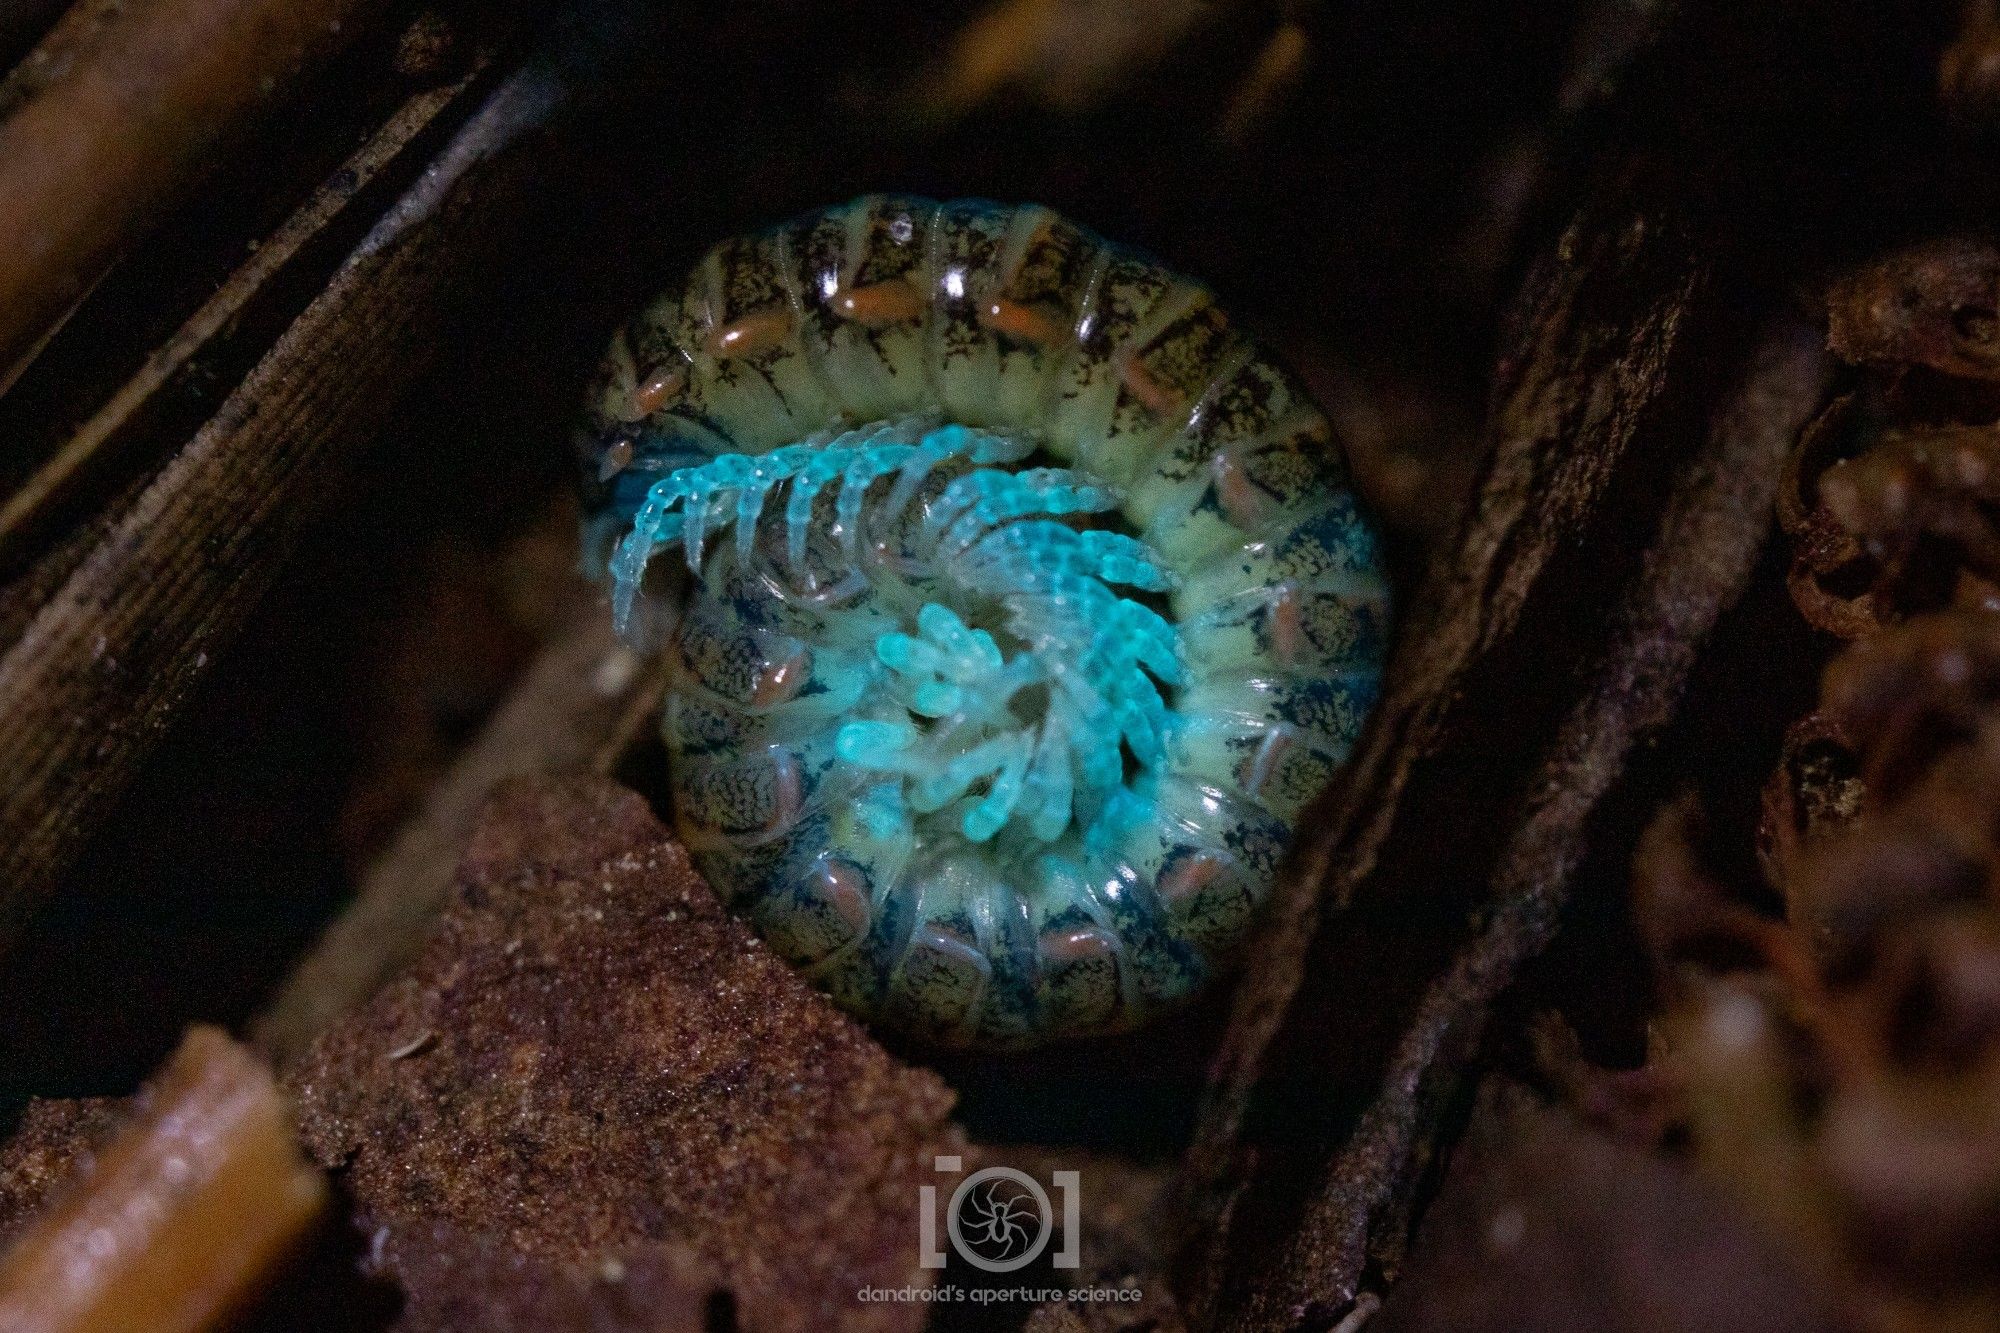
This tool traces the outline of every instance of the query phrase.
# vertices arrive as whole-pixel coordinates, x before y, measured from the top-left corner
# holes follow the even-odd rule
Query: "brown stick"
[[[525,672],[522,681],[364,878],[355,901],[294,970],[252,1030],[255,1043],[281,1065],[296,1057],[333,1021],[366,999],[417,952],[430,920],[447,900],[453,872],[488,793],[504,778],[579,769],[608,773],[638,733],[651,722],[662,689],[657,670],[615,641],[607,610],[586,600],[586,608]]]
[[[69,47],[64,60],[39,63],[51,70],[0,125],[0,331],[0,388],[10,381],[38,343],[91,287],[123,248],[212,161],[218,142],[308,65],[332,53],[355,33],[367,0],[140,0],[110,13],[92,8],[87,23],[62,23],[50,38]]]
[[[0,1327],[45,1333],[197,1330],[210,1327],[257,1289],[315,1219],[327,1196],[323,1178],[305,1163],[293,1134],[293,1117],[267,1069],[218,1029],[197,1027],[142,1097],[140,1114],[101,1152],[92,1171],[51,1209],[33,1220],[0,1261]]]
[[[280,226],[258,244],[254,252],[180,328],[149,355],[138,371],[19,488],[0,500],[0,555],[4,554],[114,438],[127,429],[166,386],[266,289],[304,245],[320,234],[352,204],[357,194],[463,93],[477,68],[457,81],[413,96]]]
[[[1459,532],[1441,553],[1403,627],[1382,700],[1322,819],[1308,822],[1304,844],[1278,896],[1266,945],[1238,993],[1231,1031],[1220,1052],[1187,1169],[1198,1212],[1213,1226],[1236,1176],[1238,1148],[1273,1045],[1294,1013],[1324,909],[1338,912],[1373,877],[1413,805],[1447,787],[1444,805],[1489,810],[1470,801],[1480,785],[1452,771],[1492,733],[1477,715],[1480,705],[1509,711],[1508,726],[1525,733],[1536,723],[1516,689],[1473,691],[1481,673],[1520,633],[1533,606],[1562,598],[1562,560],[1606,507],[1612,479],[1636,452],[1656,447],[1639,428],[1664,411],[1666,365],[1681,345],[1685,310],[1706,279],[1683,234],[1664,225],[1617,236],[1615,221],[1583,218],[1572,226],[1562,248],[1575,257],[1544,285],[1523,318],[1512,374],[1496,395],[1496,441]],[[1463,822],[1469,844],[1485,820]],[[1530,735],[1509,735],[1509,745],[1534,743]]]
[[[1419,1149],[1435,1128],[1449,1085],[1476,1046],[1494,1000],[1550,938],[1587,844],[1590,817],[1621,775],[1631,750],[1669,721],[1689,672],[1718,615],[1740,595],[1771,524],[1772,507],[1791,444],[1822,402],[1831,369],[1816,331],[1787,320],[1763,341],[1738,393],[1719,415],[1706,446],[1682,471],[1636,584],[1619,609],[1604,664],[1566,719],[1530,790],[1538,794],[1506,843],[1490,885],[1493,908],[1483,933],[1431,987],[1397,1047],[1377,1098],[1312,1192],[1302,1223],[1287,1247],[1268,1262],[1269,1278],[1225,1326],[1246,1333],[1326,1326],[1355,1298],[1366,1266],[1399,1247],[1404,1195],[1414,1182]]]
[[[1494,997],[1539,948],[1599,812],[1641,739],[1663,723],[1715,615],[1737,592],[1770,517],[1768,503],[1790,428],[1815,406],[1821,359],[1787,342],[1745,376],[1752,302],[1717,291],[1709,269],[1716,238],[1702,239],[1648,181],[1630,171],[1604,179],[1534,276],[1505,333],[1490,431],[1494,449],[1458,535],[1444,550],[1405,629],[1385,695],[1348,773],[1316,823],[1280,896],[1280,912],[1238,997],[1188,1162],[1187,1183],[1199,1233],[1185,1250],[1198,1323],[1253,1329],[1326,1328],[1353,1301],[1368,1266],[1393,1263],[1427,1149]],[[1528,769],[1491,761],[1507,754],[1541,757]]]
[[[335,489],[346,457],[363,443],[424,365],[453,283],[482,269],[492,240],[525,209],[524,151],[567,95],[567,86],[537,67],[498,88],[423,177],[388,213],[214,416],[158,475],[37,613],[0,667],[0,924],[54,879],[113,800],[220,644],[234,632],[320,505]]]

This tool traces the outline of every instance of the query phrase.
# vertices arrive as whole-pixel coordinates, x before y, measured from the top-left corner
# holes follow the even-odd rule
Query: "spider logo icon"
[[[1010,1167],[988,1166],[966,1175],[949,1197],[944,1212],[950,1246],[964,1262],[988,1272],[1001,1273],[1019,1270],[1042,1256],[1057,1228],[1050,1195],[1034,1177]],[[1055,1172],[1054,1180],[1063,1197],[1065,1243],[1052,1261],[1058,1269],[1078,1267],[1075,1240],[1078,1207],[1077,1172]],[[944,1257],[936,1244],[934,1217],[936,1187],[922,1187],[923,1261],[925,1267],[943,1267]],[[940,1173],[960,1170],[960,1159],[947,1157],[938,1159]]]
[[[968,1177],[954,1194],[948,1221],[949,1234],[960,1254],[972,1262],[975,1256],[1003,1271],[1031,1261],[1045,1244],[1052,1221],[1050,1203],[1038,1181],[1007,1168],[990,1168]]]

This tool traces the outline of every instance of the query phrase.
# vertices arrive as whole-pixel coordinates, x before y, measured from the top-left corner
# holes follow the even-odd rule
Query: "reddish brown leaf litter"
[[[1765,878],[1781,892],[1804,843],[1851,823],[1859,812],[1863,788],[1851,747],[1832,722],[1816,711],[1792,724],[1786,731],[1777,767],[1763,788],[1758,836],[1758,855]]]
[[[1648,1063],[1641,1071],[1593,1070],[1555,1041],[1538,1053],[1543,1072],[1580,1111],[1614,1083],[1646,1086],[1648,1104],[1622,1121],[1632,1140],[1692,1165],[1733,1212],[1784,1253],[1852,1328],[1893,1332],[1994,1327],[2000,1308],[2000,908],[2000,631],[1994,466],[2000,463],[1994,306],[2000,254],[1986,243],[1953,238],[1892,250],[1831,285],[1828,341],[1850,363],[1850,390],[1801,435],[1778,506],[1792,544],[1789,592],[1806,622],[1849,643],[1825,666],[1816,709],[1790,727],[1763,796],[1755,865],[1713,837],[1693,796],[1666,805],[1641,843],[1629,884],[1637,932],[1655,961],[1658,1005]],[[1686,1255],[1682,1286],[1753,1302],[1762,1288],[1713,1256]],[[1745,829],[1747,811],[1716,806],[1716,828]]]
[[[1852,448],[1848,438],[1855,408],[1851,394],[1835,400],[1801,436],[1789,459],[1777,502],[1778,519],[1791,543],[1792,560],[1787,587],[1802,616],[1814,627],[1844,638],[1853,638],[1883,621],[1876,602],[1875,574],[1858,537],[1844,528],[1819,500],[1818,478]]]
[[[1850,363],[1925,368],[1950,376],[1978,379],[2000,378],[2000,249],[1980,238],[1941,238],[1898,250],[1853,270],[1833,285],[1828,296],[1829,346]]]
[[[291,1074],[310,1150],[343,1176],[368,1226],[381,1229],[381,1264],[410,1292],[409,1328],[458,1327],[498,1271],[513,1285],[511,1309],[580,1311],[581,1327],[602,1327],[624,1277],[684,1296],[697,1289],[708,1310],[733,1306],[744,1327],[781,1330],[906,1329],[922,1324],[923,1305],[856,1299],[862,1289],[920,1285],[917,1202],[936,1153],[963,1151],[948,1117],[952,1096],[935,1076],[899,1065],[724,912],[638,796],[607,782],[512,783],[494,799],[460,871],[454,901],[413,967],[321,1040]]]
[[[1849,640],[1923,611],[1954,605],[1991,609],[2000,605],[2000,529],[1996,529],[1991,506],[2000,498],[2000,424],[1923,423],[1885,428],[1869,421],[1851,394],[1833,405],[1803,437],[1792,461],[1779,510],[1795,552],[1789,586],[1802,615],[1817,628]]]
[[[1788,915],[1830,964],[1841,967],[1866,953],[1878,928],[1917,912],[1964,902],[1993,901],[2000,869],[2000,824],[1991,799],[2000,781],[2000,620],[1981,612],[1930,615],[1861,640],[1826,669],[1821,711],[1854,745],[1865,811],[1841,836],[1823,837],[1805,851],[1787,885]]]
[[[537,1333],[706,1333],[733,1328],[736,1308],[725,1277],[684,1247],[672,1244],[653,1246],[630,1260],[606,1259],[590,1264],[521,1251],[500,1240],[441,1223],[399,1229],[384,1228],[371,1256],[370,1266],[394,1274],[405,1294],[398,1328],[471,1331],[533,1330]]]
[[[2000,919],[1989,902],[1937,890],[1967,879],[1944,869],[1960,853],[1935,811],[1914,798],[1860,818],[1844,831],[1810,842],[1791,879],[1793,923],[1758,916],[1693,854],[1680,806],[1655,825],[1634,874],[1636,903],[1660,964],[1665,1003],[1653,1070],[1669,1109],[1655,1144],[1685,1143],[1697,1169],[1844,1306],[1852,1327],[1906,1333],[1925,1328],[1991,1328],[2000,1300],[1990,1276],[2000,1205]]]
[[[1800,439],[1780,501],[1780,517],[1793,543],[1792,594],[1808,623],[1844,639],[1857,637],[1922,612],[1951,606],[2000,607],[2000,535],[1992,513],[2000,482],[2000,248],[1989,240],[1957,235],[1894,249],[1838,277],[1826,290],[1828,338],[1832,351],[1860,369],[1856,390],[1836,401]]]

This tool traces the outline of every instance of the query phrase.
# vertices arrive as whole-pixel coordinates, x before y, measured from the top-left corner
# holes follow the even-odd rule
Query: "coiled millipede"
[[[1207,290],[1042,208],[875,196],[723,244],[612,339],[584,438],[594,529],[622,625],[641,596],[672,608],[664,730],[677,828],[710,882],[783,955],[848,1008],[888,1027],[947,1045],[1010,1046],[1126,1028],[1193,993],[1231,953],[1266,893],[1299,813],[1341,764],[1378,692],[1389,600],[1376,544],[1325,416],[1266,350],[1234,329]]]

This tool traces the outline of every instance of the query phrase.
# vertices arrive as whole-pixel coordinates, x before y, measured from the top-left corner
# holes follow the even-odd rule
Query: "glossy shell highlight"
[[[667,611],[671,690],[663,721],[677,827],[712,884],[782,954],[856,1014],[944,1045],[1016,1046],[1128,1028],[1194,994],[1232,955],[1263,900],[1300,813],[1344,760],[1376,696],[1387,635],[1388,595],[1374,532],[1357,508],[1338,442],[1296,379],[1230,322],[1205,288],[1040,208],[877,196],[724,243],[613,338],[583,441],[594,559],[610,572],[621,620],[645,603]]]

